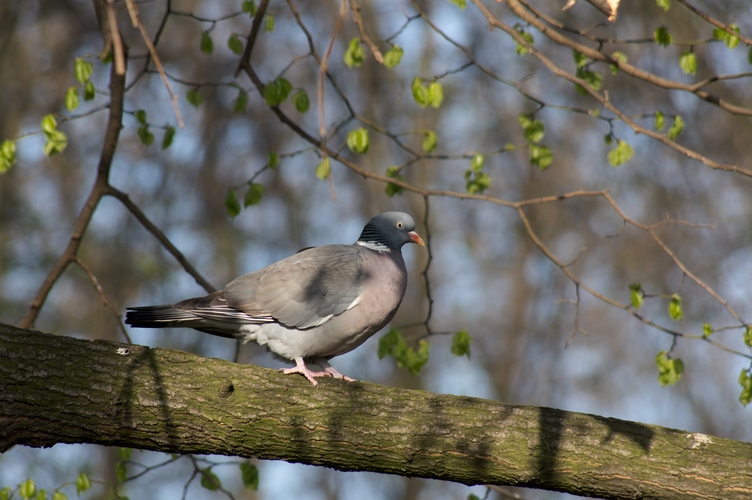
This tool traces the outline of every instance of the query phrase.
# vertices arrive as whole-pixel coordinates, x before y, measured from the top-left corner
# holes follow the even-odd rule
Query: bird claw
[[[332,377],[336,379],[340,379],[345,381],[352,382],[356,380],[342,374],[324,360],[315,360],[316,364],[320,364],[326,367],[321,371],[313,371],[308,368],[302,358],[295,359],[296,366],[292,368],[282,368],[278,370],[284,374],[293,374],[297,373],[306,377],[314,386],[318,387],[318,383],[314,378],[321,377]]]

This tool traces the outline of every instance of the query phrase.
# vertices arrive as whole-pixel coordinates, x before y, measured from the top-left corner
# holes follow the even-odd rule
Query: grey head
[[[398,250],[406,243],[415,243],[425,247],[423,239],[415,232],[415,223],[412,217],[408,214],[403,212],[392,211],[383,213],[372,218],[365,226],[359,238],[357,243],[373,249],[385,251]]]

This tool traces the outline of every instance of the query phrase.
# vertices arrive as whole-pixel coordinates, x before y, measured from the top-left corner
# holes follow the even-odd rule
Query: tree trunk
[[[51,335],[0,324],[0,453],[17,444],[40,447],[63,443],[92,443],[182,454],[214,454],[284,460],[350,471],[369,471],[474,484],[524,486],[613,499],[686,498],[742,499],[752,497],[752,445],[706,435],[554,409],[508,405],[487,400],[327,379],[316,389],[302,377],[283,375],[268,369],[205,358],[183,352]]]

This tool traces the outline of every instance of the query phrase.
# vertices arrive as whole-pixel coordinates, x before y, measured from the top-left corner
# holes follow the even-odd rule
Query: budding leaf
[[[0,174],[7,171],[15,164],[16,160],[16,145],[14,141],[10,140],[5,140],[0,147]]]
[[[242,3],[242,7],[241,8],[243,13],[248,13],[251,17],[255,16],[256,12],[256,6],[254,1],[251,1],[247,0]]]
[[[470,170],[476,172],[482,169],[483,165],[484,165],[485,159],[483,155],[479,153],[475,153],[472,158],[470,164]]]
[[[397,194],[401,194],[404,190],[403,187],[390,182],[385,185],[385,194],[390,198]],[[386,176],[392,178],[405,182],[405,178],[400,175],[400,168],[396,166],[389,166],[386,171]]]
[[[432,82],[428,87],[428,101],[431,106],[435,108],[439,108],[444,98],[443,87],[439,82]]]
[[[233,189],[229,189],[225,199],[225,207],[228,215],[233,219],[238,216],[241,211],[241,207],[236,197],[235,193]]]
[[[246,108],[248,100],[248,95],[244,90],[240,90],[237,97],[233,103],[232,111],[235,113],[244,112]]]
[[[279,163],[279,156],[278,154],[274,152],[270,152],[268,156],[268,164],[271,169],[274,170],[278,167]]]
[[[154,142],[155,137],[150,131],[148,125],[142,125],[137,129],[137,134],[140,139],[144,145],[149,146]]]
[[[161,146],[163,151],[169,148],[173,141],[174,136],[176,131],[174,127],[170,126],[166,126]]]
[[[656,28],[654,32],[654,39],[658,45],[663,46],[667,46],[673,44],[673,39],[671,34],[670,34],[665,26],[661,26]]]
[[[78,476],[76,481],[76,485],[77,493],[80,496],[81,493],[88,491],[91,487],[91,482],[89,478],[86,474],[82,472]]]
[[[88,102],[94,99],[96,94],[96,90],[93,83],[94,82],[88,81],[84,84],[84,93],[83,91],[84,100]]]
[[[244,197],[244,207],[256,205],[261,201],[263,194],[265,190],[265,186],[261,184],[255,183],[250,183],[247,191]]]
[[[275,20],[273,16],[271,15],[266,15],[265,20],[265,31],[268,32],[273,32],[275,28]]]
[[[544,171],[549,168],[553,161],[553,152],[548,146],[536,144],[529,144],[530,155],[529,158],[530,164],[538,167],[540,171]]]
[[[696,57],[694,53],[690,51],[682,53],[679,59],[679,65],[684,73],[687,74],[695,75],[697,71],[697,62]]]
[[[683,313],[682,306],[681,297],[678,293],[674,293],[671,298],[668,307],[668,311],[669,315],[673,321],[681,321],[683,318]]]
[[[74,73],[77,80],[82,84],[84,84],[89,81],[93,73],[93,66],[91,62],[87,61],[82,58],[76,58],[74,64]]]
[[[660,131],[663,129],[665,121],[664,116],[664,115],[661,111],[657,111],[655,115],[655,123],[654,127],[656,131]]]
[[[186,100],[192,105],[197,108],[203,103],[203,98],[197,89],[192,89],[186,93]]]
[[[639,309],[643,302],[644,296],[644,292],[641,287],[640,283],[629,284],[629,286],[631,293],[631,299],[632,305],[635,309]]]
[[[127,478],[128,471],[127,470],[127,464],[123,461],[118,461],[116,465],[116,478],[117,482],[124,482]]]
[[[466,0],[449,0],[450,3],[457,6],[458,7],[462,10],[465,10],[466,6]]]
[[[364,154],[368,151],[369,145],[369,139],[368,132],[365,128],[361,127],[352,131],[347,134],[346,142],[349,149],[355,153]]]
[[[393,356],[400,368],[407,368],[412,375],[417,375],[428,360],[430,344],[424,340],[419,341],[417,350],[411,347],[407,347],[406,343],[399,330],[392,328],[387,334],[379,339],[378,356],[380,360],[387,355]]]
[[[523,39],[529,45],[533,45],[534,41],[532,34],[526,31],[519,25],[515,25],[515,28]],[[527,48],[523,45],[517,42],[516,49],[516,55],[518,56],[527,54],[529,52]]]
[[[71,112],[78,108],[79,104],[79,99],[78,90],[76,86],[71,86],[67,91],[65,97],[65,108],[70,112]]]
[[[399,64],[404,53],[403,49],[397,45],[393,45],[391,49],[384,54],[383,58],[384,64],[387,68],[391,69],[395,67]]]
[[[257,467],[249,461],[245,461],[240,464],[241,476],[245,488],[250,489],[255,491],[258,490],[259,484],[259,473]]]
[[[713,328],[710,324],[706,323],[705,322],[702,326],[703,336],[705,338],[709,338],[710,336],[713,332]]]
[[[670,7],[670,0],[656,0],[656,4],[665,11],[668,11]]]
[[[588,62],[588,58],[583,54],[573,49],[572,54],[577,68],[581,68],[585,66]]]
[[[741,386],[742,390],[739,397],[739,401],[745,406],[749,404],[752,400],[752,378],[749,374],[748,370],[742,369],[739,377],[738,382]]]
[[[347,66],[351,68],[354,67],[360,67],[365,59],[365,52],[360,43],[359,39],[356,37],[351,40],[347,49],[344,54],[344,61]]]
[[[752,347],[752,329],[749,328],[751,327],[746,327],[743,333],[743,340],[746,346],[748,347]]]
[[[221,482],[217,475],[212,472],[210,468],[200,470],[202,477],[200,483],[202,487],[208,490],[213,491],[218,490],[221,486]]]
[[[617,167],[629,161],[632,157],[634,153],[633,149],[626,141],[618,140],[617,142],[617,146],[608,153],[607,158],[612,167]]]
[[[328,156],[323,158],[316,168],[315,173],[316,177],[322,180],[326,180],[330,176],[331,172],[330,158]]]
[[[19,485],[19,493],[23,499],[28,500],[32,498],[36,493],[36,485],[32,479],[27,479]]]
[[[545,127],[542,121],[535,119],[530,115],[524,114],[519,114],[518,120],[523,129],[525,140],[532,143],[537,143],[541,141],[545,134]]]
[[[201,36],[200,43],[200,51],[208,55],[212,54],[214,49],[213,46],[213,41],[208,31],[203,31]]]
[[[472,342],[472,338],[465,329],[463,329],[455,333],[453,337],[452,344],[450,349],[451,353],[459,357],[465,355],[470,360],[470,343]]]
[[[310,104],[307,92],[305,90],[301,89],[293,95],[293,102],[297,111],[301,113],[306,113],[310,106]]]
[[[122,461],[129,461],[132,455],[133,449],[129,448],[122,447],[118,449],[118,453]]]
[[[229,38],[227,43],[228,47],[234,54],[238,55],[242,54],[244,48],[243,43],[240,39],[236,34],[232,34]]]
[[[676,139],[682,132],[684,128],[684,122],[680,115],[676,115],[674,121],[667,134],[669,139]]]
[[[717,40],[723,41],[729,49],[735,48],[740,42],[739,38],[735,36],[720,28],[715,28],[713,31],[713,37]],[[738,26],[731,24],[730,29],[738,34],[739,30]]]
[[[420,107],[425,108],[431,103],[428,89],[423,83],[419,77],[415,77],[412,82],[411,87],[412,93],[415,101]]]
[[[437,144],[437,134],[433,131],[428,131],[424,132],[424,139],[422,145],[422,149],[427,153],[431,153],[435,148]]]
[[[684,368],[682,360],[669,358],[666,351],[661,351],[656,357],[656,362],[659,372],[658,379],[662,386],[672,385],[678,382],[683,372]]]

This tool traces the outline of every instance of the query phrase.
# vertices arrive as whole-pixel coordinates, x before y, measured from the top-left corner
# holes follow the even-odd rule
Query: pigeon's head
[[[426,246],[423,240],[415,231],[415,223],[412,217],[408,213],[392,211],[394,212],[386,212],[372,218],[365,226],[358,240],[359,243],[377,250],[390,250],[395,249],[399,250],[405,243],[416,243],[422,246]]]

